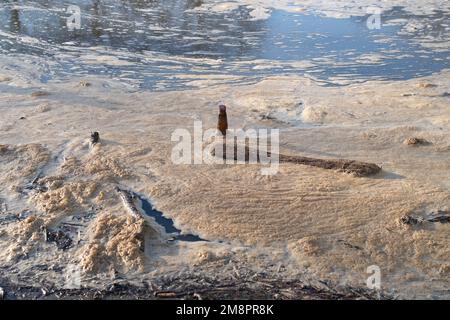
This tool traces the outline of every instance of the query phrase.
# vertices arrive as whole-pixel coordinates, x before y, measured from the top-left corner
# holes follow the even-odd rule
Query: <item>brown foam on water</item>
[[[128,216],[115,216],[111,214],[102,214],[92,223],[91,230],[90,241],[82,250],[80,254],[81,260],[80,266],[86,271],[98,271],[100,268],[104,270],[112,267],[117,270],[123,271],[136,270],[142,270],[144,266],[144,255],[142,250],[144,246],[144,221]]]
[[[202,247],[197,254],[190,251],[189,256],[194,263],[207,263],[215,260],[217,243],[171,246],[156,241],[146,260],[139,252],[142,225],[129,219],[113,187],[120,183],[153,200],[156,208],[174,221],[177,228],[209,240],[223,240],[236,247],[246,246],[267,254],[282,251],[285,255],[275,259],[291,267],[290,272],[300,266],[322,278],[365,285],[367,267],[376,263],[382,269],[383,285],[413,296],[428,296],[447,287],[449,280],[448,223],[407,229],[396,222],[406,214],[418,214],[450,208],[449,178],[450,112],[448,99],[442,93],[450,92],[448,71],[422,79],[394,82],[371,82],[343,87],[323,87],[311,80],[299,77],[273,77],[251,86],[222,86],[199,90],[161,93],[131,92],[112,88],[106,96],[100,81],[92,80],[87,93],[74,83],[49,84],[46,90],[52,93],[48,112],[36,113],[36,102],[27,94],[6,94],[0,102],[3,117],[0,125],[26,114],[26,121],[10,121],[9,130],[0,132],[0,138],[10,146],[0,150],[0,160],[5,170],[0,173],[0,193],[9,209],[1,217],[27,209],[43,220],[31,230],[43,224],[51,228],[60,226],[61,221],[89,212],[93,215],[83,223],[81,242],[64,253],[31,233],[24,232],[22,237],[38,244],[39,255],[31,255],[14,265],[20,270],[53,259],[62,263],[83,261],[83,268],[99,274],[109,268],[142,270],[141,278],[153,271],[176,270],[189,259],[183,252]],[[282,163],[276,176],[261,176],[261,165],[176,165],[170,160],[174,144],[170,137],[176,129],[186,129],[193,133],[193,120],[201,120],[205,129],[217,127],[217,103],[226,99],[230,128],[280,128],[280,153],[324,159],[348,159],[377,164],[383,168],[383,172],[373,177],[355,177],[330,170],[291,163]],[[63,154],[39,180],[48,190],[23,195],[14,188],[30,181],[41,166],[48,162],[49,151],[55,156],[62,148]],[[9,236],[22,222],[14,221],[0,226],[0,250],[24,244]],[[307,117],[308,123],[304,124],[302,113],[310,107],[326,111],[323,117]],[[409,137],[425,138],[430,144],[413,147],[402,144]],[[91,130],[100,132],[100,144],[92,147],[87,144]],[[245,256],[246,263],[263,268],[260,255]],[[1,256],[0,265],[7,265],[6,256]],[[278,118],[277,107],[286,111]],[[260,117],[269,113],[276,119]],[[436,86],[420,86],[425,81]]]

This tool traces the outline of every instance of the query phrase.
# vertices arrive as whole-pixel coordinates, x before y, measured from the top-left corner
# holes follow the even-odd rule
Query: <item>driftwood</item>
[[[100,141],[100,137],[99,132],[95,132],[91,133],[91,143],[94,144],[98,143]]]
[[[69,249],[72,245],[73,242],[71,238],[66,234],[60,230],[56,231],[54,231],[46,230],[46,241],[49,242],[55,242],[58,248],[58,249],[65,250]]]
[[[400,222],[406,225],[417,225],[421,224],[425,222],[436,223],[450,223],[450,211],[439,211],[435,213],[434,212],[429,215],[426,217],[414,217],[410,215],[406,215],[400,218]]]
[[[279,163],[289,163],[298,164],[317,167],[325,169],[335,170],[353,175],[359,177],[369,176],[374,175],[380,172],[382,168],[375,164],[352,160],[338,159],[322,159],[307,157],[278,154]],[[257,163],[261,163],[260,153],[252,150],[253,153],[250,153],[249,147],[245,145],[245,150],[244,159],[238,159],[238,154],[237,147],[235,144],[233,155],[227,155],[226,145],[224,144],[222,153],[223,159],[243,160],[246,162],[250,162],[250,154],[255,154]],[[211,154],[215,157],[215,149],[212,149]],[[267,157],[271,158],[271,153],[267,151]]]
[[[131,192],[127,190],[121,189],[120,187],[116,187],[116,190],[121,198],[125,207],[130,214],[134,217],[139,219],[143,218],[141,213],[139,209],[136,207],[135,200],[135,195]]]
[[[280,154],[280,163],[292,163],[305,165],[317,167],[325,169],[337,170],[337,171],[351,174],[358,177],[369,176],[377,174],[381,171],[381,167],[375,164],[351,160],[339,159],[321,159],[298,156],[287,156]]]
[[[32,92],[31,95],[33,97],[41,97],[50,95],[50,93],[46,91],[39,90],[39,91]]]
[[[35,177],[28,183],[23,187],[23,189],[28,190],[35,190],[39,192],[43,192],[47,191],[47,188],[39,183],[39,179],[40,179],[43,173],[43,171],[41,170],[39,170]]]

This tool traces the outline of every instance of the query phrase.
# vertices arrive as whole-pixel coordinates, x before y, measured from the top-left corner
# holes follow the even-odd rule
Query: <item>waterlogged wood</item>
[[[336,171],[347,173],[359,177],[369,176],[374,175],[380,172],[383,169],[376,164],[363,162],[353,160],[339,159],[322,159],[299,156],[290,156],[279,154],[280,163],[292,163],[305,165],[317,167],[325,169],[338,170]]]
[[[137,207],[136,206],[135,201],[135,197],[133,193],[127,190],[121,189],[120,187],[116,187],[116,190],[122,200],[124,206],[130,214],[136,218],[141,219],[142,217],[141,213]]]
[[[31,96],[36,98],[38,97],[42,97],[50,95],[50,93],[45,91],[40,91],[42,90],[38,91],[32,92]]]
[[[439,214],[433,217],[428,218],[427,221],[434,223],[438,222],[441,223],[450,223],[450,212],[445,213]]]
[[[357,177],[364,177],[377,174],[383,169],[376,164],[344,159],[323,159],[299,156],[279,154],[278,159],[279,163],[287,163],[298,164],[317,167],[330,170],[337,170],[337,171],[353,175]],[[257,164],[261,162],[260,153],[252,150],[245,146],[245,152],[242,158],[238,158],[238,149],[235,144],[233,155],[228,156],[227,153],[226,146],[224,143],[222,155],[223,159],[232,159],[238,161],[251,162],[251,155],[255,155]],[[267,157],[270,161],[271,156],[271,152],[267,152]],[[216,156],[215,149],[211,151],[212,156]]]
[[[31,181],[22,188],[25,190],[35,190],[39,192],[43,192],[47,191],[47,187],[40,184],[39,181],[41,178],[44,170],[40,169],[32,181]]]
[[[421,224],[425,222],[434,223],[450,223],[450,211],[439,211],[435,213],[432,213],[426,217],[414,217],[410,215],[406,215],[401,218],[400,217],[400,222],[406,225],[417,225]]]
[[[155,293],[155,295],[157,298],[172,299],[177,297],[177,293],[173,292],[159,292]]]

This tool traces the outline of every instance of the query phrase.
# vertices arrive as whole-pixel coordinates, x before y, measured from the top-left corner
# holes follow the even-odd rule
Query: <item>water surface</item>
[[[139,87],[154,90],[180,89],[190,87],[190,81],[205,78],[209,75],[234,78],[223,82],[241,83],[254,82],[269,75],[290,74],[311,76],[329,83],[336,79],[347,81],[364,81],[368,79],[405,79],[424,76],[449,67],[449,51],[427,49],[420,46],[409,35],[398,35],[401,25],[393,25],[388,22],[397,19],[421,19],[404,12],[400,7],[383,14],[383,25],[381,29],[369,30],[366,25],[367,17],[353,17],[349,19],[328,18],[308,13],[292,13],[280,10],[272,10],[269,19],[253,20],[246,7],[223,13],[196,11],[202,0],[80,1],[76,2],[81,10],[81,29],[70,31],[67,27],[67,2],[55,0],[41,1],[0,1],[0,54],[26,59],[35,59],[41,81],[60,80],[73,76],[96,75],[105,75]],[[441,26],[450,18],[440,11],[432,18],[435,23],[428,32],[449,32]]]

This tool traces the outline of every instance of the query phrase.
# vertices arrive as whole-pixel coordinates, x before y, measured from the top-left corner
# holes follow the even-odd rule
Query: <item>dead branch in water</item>
[[[26,190],[34,190],[38,192],[43,192],[47,191],[47,187],[39,183],[39,181],[41,178],[44,170],[40,169],[34,178],[27,184],[21,189]]]
[[[359,177],[375,175],[381,171],[381,167],[375,164],[371,163],[362,162],[353,160],[337,159],[321,159],[298,156],[288,156],[280,154],[280,163],[290,163],[299,164],[317,167],[325,169],[330,169],[335,170],[353,175]]]
[[[403,224],[408,225],[418,225],[425,222],[436,223],[450,223],[450,211],[439,211],[435,213],[434,212],[429,215],[430,216],[424,217],[414,217],[410,215],[406,215],[400,218],[400,222]]]
[[[322,168],[324,169],[335,170],[353,175],[358,177],[362,177],[374,175],[380,172],[382,168],[375,164],[352,160],[340,159],[321,159],[308,157],[279,154],[279,163],[287,163],[298,164]],[[238,152],[236,144],[234,147],[234,152],[232,158],[227,156],[226,147],[224,143],[223,150],[223,159],[245,160],[245,162],[249,162],[250,156],[252,154],[256,154],[257,163],[261,162],[259,150],[256,152],[250,153],[249,147],[245,145],[245,150],[244,159],[238,159]],[[215,149],[212,149],[211,154],[215,157]],[[267,151],[267,157],[271,158],[271,153]]]
[[[136,206],[135,201],[135,197],[133,193],[127,190],[121,189],[120,187],[116,187],[116,190],[119,194],[123,202],[124,206],[131,215],[138,219],[142,219],[143,218],[139,210]]]

